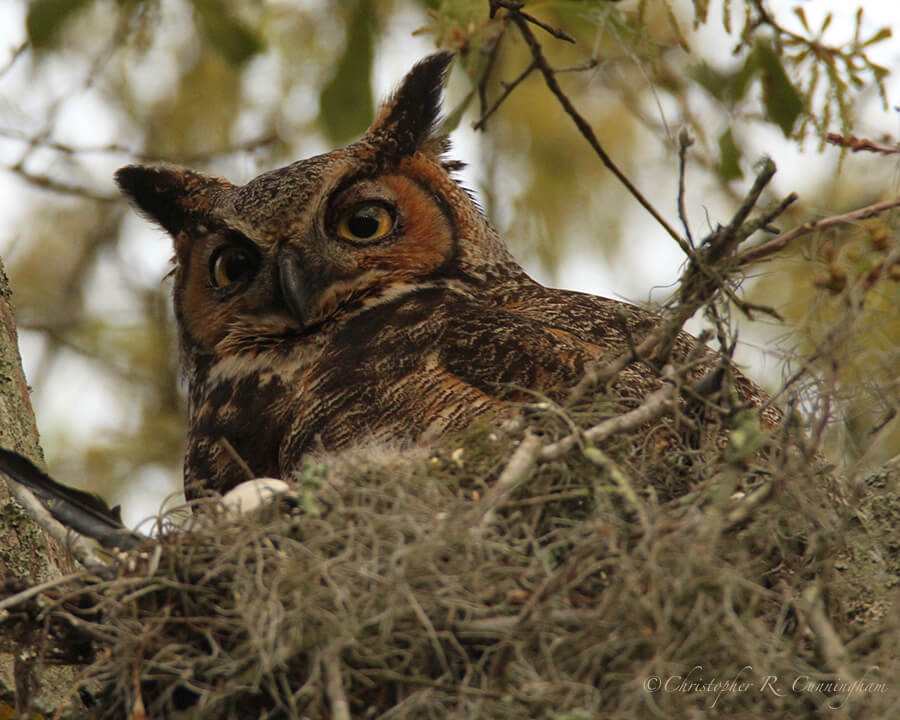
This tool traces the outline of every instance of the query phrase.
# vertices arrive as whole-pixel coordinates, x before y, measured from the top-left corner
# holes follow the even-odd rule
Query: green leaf
[[[711,95],[722,102],[736,102],[743,98],[751,81],[759,71],[760,67],[759,55],[756,50],[752,50],[748,55],[742,67],[736,72],[732,74],[726,74],[712,67],[705,62],[691,67],[688,71],[689,75]]]
[[[53,45],[67,19],[76,11],[88,5],[93,0],[35,0],[29,8],[26,20],[26,26],[29,39],[32,46],[38,49],[44,49]]]
[[[255,32],[245,23],[233,15],[222,0],[191,0],[198,20],[198,29],[213,48],[231,65],[237,67],[241,65],[263,48],[263,42]]]
[[[719,136],[718,142],[720,158],[718,168],[719,175],[726,181],[742,178],[744,175],[740,166],[741,154],[740,150],[736,144],[733,136],[731,126]]]
[[[762,72],[763,96],[767,116],[782,129],[785,136],[789,137],[796,120],[804,108],[804,101],[791,82],[786,73],[780,59],[771,46],[761,41],[757,46],[756,50]]]
[[[751,81],[759,71],[760,65],[759,53],[755,50],[749,53],[742,67],[732,78],[730,89],[730,100],[737,101],[742,99],[746,93]]]
[[[321,92],[320,98],[321,118],[325,132],[333,142],[342,142],[359,135],[366,129],[371,119],[371,109],[373,105],[373,97],[370,79],[374,52],[375,19],[372,4],[368,2],[357,2],[346,22],[346,41],[344,51],[339,61],[335,74]]]
[[[724,101],[729,93],[731,78],[727,75],[718,71],[708,64],[704,62],[690,67],[687,72],[692,79],[700,85],[711,95],[720,101]]]

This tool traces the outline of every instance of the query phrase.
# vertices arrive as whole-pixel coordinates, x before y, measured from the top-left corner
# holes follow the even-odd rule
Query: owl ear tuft
[[[438,52],[427,57],[416,64],[406,76],[396,91],[381,107],[365,138],[377,145],[386,146],[400,157],[411,155],[418,150],[429,151],[438,155],[440,143],[433,143],[441,108],[441,98],[444,80],[454,54],[447,52]]]
[[[182,230],[209,214],[215,200],[223,191],[233,186],[225,180],[175,166],[162,165],[156,166],[128,165],[115,172],[115,180],[121,192],[131,200],[144,215],[164,228],[175,239]]]

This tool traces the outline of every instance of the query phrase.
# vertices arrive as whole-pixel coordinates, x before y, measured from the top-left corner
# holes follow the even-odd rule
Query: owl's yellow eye
[[[236,245],[221,245],[213,254],[210,259],[210,277],[213,285],[217,288],[225,288],[241,280],[248,279],[255,273],[258,266],[257,257],[247,249]]]
[[[394,217],[386,208],[379,204],[368,204],[358,206],[346,211],[340,216],[337,227],[337,231],[340,237],[355,242],[370,242],[378,240],[386,236],[394,228]]]

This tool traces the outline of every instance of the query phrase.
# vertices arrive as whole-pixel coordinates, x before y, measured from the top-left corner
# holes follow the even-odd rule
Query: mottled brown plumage
[[[176,264],[174,301],[189,389],[191,422],[185,468],[188,498],[207,488],[224,492],[248,477],[239,455],[254,476],[288,476],[307,452],[338,450],[375,440],[414,443],[438,437],[489,413],[509,413],[515,402],[529,399],[528,389],[559,396],[581,378],[588,362],[614,357],[627,347],[618,301],[541,286],[526,275],[465,190],[450,176],[457,165],[445,159],[446,140],[435,132],[443,78],[451,56],[439,52],[415,66],[362,139],[350,146],[266,173],[241,186],[189,170],[167,166],[126,166],[116,174],[120,187],[146,215],[163,226],[174,238]],[[632,363],[612,386],[629,407],[661,384],[658,374],[646,363]],[[630,333],[639,340],[657,321],[656,315],[631,307]],[[738,389],[754,405],[765,395],[741,377]],[[684,334],[677,341],[674,356],[684,358],[694,343]],[[715,364],[711,353],[697,376]]]

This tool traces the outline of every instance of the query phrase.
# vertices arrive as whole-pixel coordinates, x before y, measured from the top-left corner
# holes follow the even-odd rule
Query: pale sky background
[[[584,250],[565,257],[554,279],[537,266],[526,268],[539,280],[568,288],[614,297],[646,301],[652,287],[655,300],[666,296],[667,288],[678,276],[683,254],[635,202],[623,208],[629,233],[621,253],[611,258]],[[90,363],[70,353],[53,372],[53,392],[35,392],[35,409],[45,448],[52,463],[54,432],[64,427],[74,443],[137,421]],[[770,6],[785,25],[800,30],[789,8],[802,4],[812,27],[829,11],[836,15],[825,41],[836,43],[850,35],[857,4],[865,6],[868,32],[886,23],[894,28],[896,37],[873,48],[871,58],[898,73],[889,79],[888,92],[892,106],[900,104],[900,1],[870,0],[861,3],[836,0],[796,1],[770,0]],[[411,37],[411,31],[425,23],[418,11],[396,16],[378,47],[374,72],[375,96],[384,97],[416,60],[434,50],[430,36]],[[120,136],[121,126],[97,94],[87,90],[64,104],[55,139],[76,147],[101,146],[111,142],[129,143]],[[773,129],[756,132],[753,145],[778,159],[779,171],[774,185],[784,192],[807,186],[809,179],[833,172],[837,150],[818,154],[815,139],[800,150]],[[157,286],[168,269],[172,249],[169,238],[132,213],[119,252],[133,259],[134,281],[149,287]],[[676,227],[674,159],[660,146],[634,180]],[[37,131],[40,118],[28,115],[29,110],[46,106],[47,99],[12,76],[0,79],[0,125]],[[130,489],[123,511],[127,523],[134,525],[155,512],[163,498],[175,489],[166,471],[147,470]],[[102,308],[105,313],[128,313],[133,311],[110,263],[98,271],[95,294],[88,298],[88,309]],[[696,182],[688,198],[688,210],[695,232],[702,234],[708,215],[713,222],[730,217],[733,205],[706,193],[704,183]],[[5,65],[10,51],[22,41],[24,2],[0,0],[0,66]],[[480,186],[479,141],[466,118],[453,136],[455,156],[468,163],[463,182],[472,189]],[[0,170],[0,217],[14,218],[38,190],[24,187],[13,174]],[[691,36],[691,43],[724,63],[729,61],[731,44],[722,44],[718,2],[713,2],[709,26]],[[877,138],[886,133],[900,138],[900,114],[884,111],[874,94],[859,135]],[[89,169],[104,190],[113,191],[112,172],[132,158],[105,153],[92,156]],[[758,334],[755,342],[744,342],[737,359],[751,367],[750,373],[761,376],[778,364],[753,347],[764,342]],[[20,330],[21,351],[27,376],[41,362],[42,337]],[[147,93],[163,92],[176,69],[163,58],[146,81]],[[267,70],[264,58],[253,62],[246,86],[259,93],[272,92],[264,81]],[[77,70],[61,64],[50,69],[59,96],[70,90]],[[0,137],[0,166],[13,164],[22,150],[22,143]],[[882,176],[872,180],[898,189],[898,164],[881,160]],[[0,230],[0,257],[15,251],[16,239]],[[300,145],[310,155],[331,149],[314,141]],[[230,177],[234,181],[244,181],[261,171],[248,162],[243,177]],[[800,203],[816,212],[816,199],[801,197]],[[238,131],[253,136],[251,116]],[[448,92],[464,90],[456,77]],[[303,97],[290,99],[302,106]],[[850,163],[868,159],[849,157]],[[648,134],[648,143],[660,144]]]

